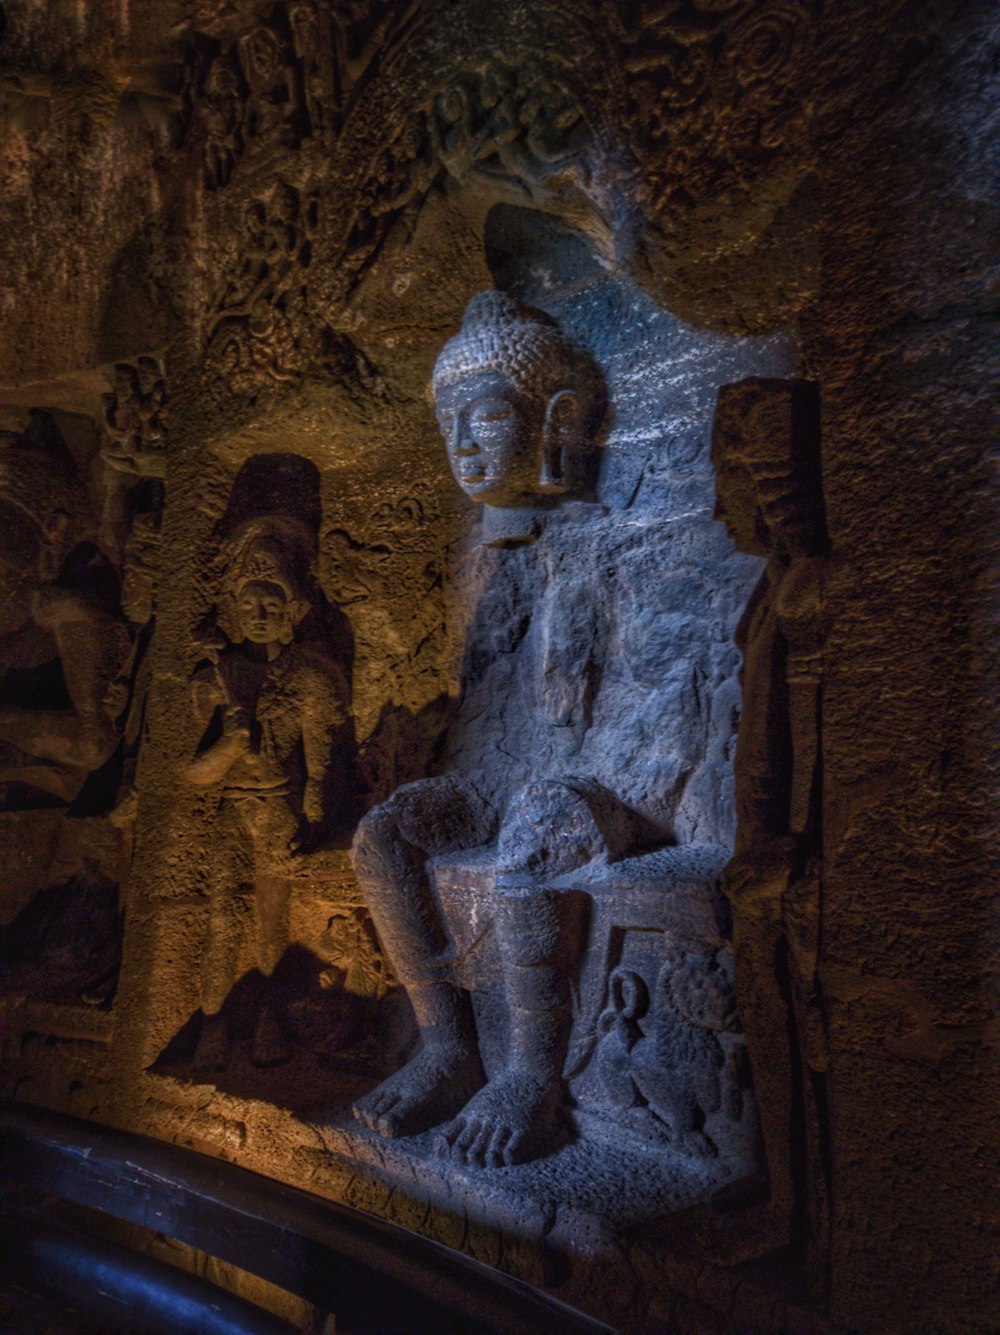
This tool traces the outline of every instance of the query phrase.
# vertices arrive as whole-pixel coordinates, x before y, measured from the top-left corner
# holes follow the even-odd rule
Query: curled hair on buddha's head
[[[473,296],[466,307],[460,332],[444,345],[433,369],[432,390],[435,397],[445,388],[475,375],[494,373],[504,376],[525,396],[544,404],[561,391],[572,389],[580,399],[584,418],[588,417],[599,392],[599,378],[590,359],[567,339],[553,317],[498,289],[488,289]]]

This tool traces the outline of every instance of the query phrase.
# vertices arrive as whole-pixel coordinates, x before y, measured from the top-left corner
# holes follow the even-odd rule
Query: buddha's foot
[[[548,1086],[527,1072],[506,1070],[497,1074],[463,1109],[438,1137],[436,1152],[469,1166],[500,1167],[525,1162],[551,1150],[560,1138],[561,1125],[560,1082],[554,1079]]]
[[[401,1069],[353,1105],[354,1115],[369,1128],[388,1138],[419,1134],[453,1116],[483,1084],[485,1078],[477,1051],[425,1047]]]
[[[193,1069],[198,1072],[210,1072],[220,1070],[226,1066],[228,1051],[226,1026],[221,1014],[204,1015],[193,1061]]]

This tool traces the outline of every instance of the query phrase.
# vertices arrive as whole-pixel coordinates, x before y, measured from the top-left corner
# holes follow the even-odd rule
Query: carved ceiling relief
[[[790,149],[802,149],[801,87],[811,30],[812,0],[780,0],[756,6],[742,0],[675,0],[599,7],[591,17],[558,9],[544,18],[553,46],[531,47],[532,32],[511,31],[497,18],[488,51],[464,33],[444,79],[440,77],[441,20],[427,4],[325,6],[301,0],[274,6],[240,34],[209,13],[190,57],[186,97],[190,142],[203,156],[209,267],[206,380],[214,392],[251,400],[311,373],[347,379],[365,390],[373,372],[347,336],[343,305],[378,262],[392,263],[409,248],[428,202],[467,190],[560,208],[589,209],[612,250],[626,257],[635,245],[638,204],[655,247],[691,210],[740,196],[760,176],[779,172]],[[742,225],[743,241],[766,226],[793,187],[786,183]],[[685,233],[687,251],[708,243]],[[390,103],[384,95],[390,78],[398,91]]]

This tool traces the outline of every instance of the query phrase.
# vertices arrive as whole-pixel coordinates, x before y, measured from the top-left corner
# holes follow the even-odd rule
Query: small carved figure
[[[471,101],[469,90],[463,83],[457,82],[437,96],[428,119],[428,125],[435,157],[450,177],[459,184],[465,182],[474,160],[474,148]]]
[[[203,139],[203,157],[205,182],[210,190],[226,186],[244,149],[243,131],[245,111],[239,75],[228,53],[212,59],[206,74],[203,95],[197,109],[197,115]]]
[[[320,140],[334,128],[335,96],[333,65],[334,39],[329,15],[324,11],[320,12],[311,0],[302,0],[292,6],[289,17],[293,35],[295,53],[301,65],[303,91],[312,135]]]
[[[244,77],[249,90],[246,112],[246,122],[249,135],[260,140],[276,135],[289,144],[297,143],[301,126],[297,123],[302,111],[301,70],[285,34],[270,24],[261,24],[240,42],[240,48]]]
[[[101,546],[119,568],[122,563],[130,526],[133,490],[139,482],[161,484],[166,475],[167,393],[164,369],[155,357],[141,356],[135,364],[119,363],[115,368],[113,393],[104,396],[104,441],[101,453],[104,470],[103,504],[98,533]],[[158,503],[162,505],[162,490],[160,486]]]
[[[500,160],[508,174],[528,184],[541,184],[579,157],[591,141],[590,131],[577,102],[563,90],[548,82],[544,82],[530,91],[519,108],[518,123],[509,134],[499,139],[497,145]]]
[[[786,1243],[792,1214],[803,1188],[793,1180],[792,1126],[803,1121],[814,1194],[821,1193],[818,1114],[813,1088],[825,1066],[825,1044],[816,978],[820,912],[820,746],[822,656],[825,633],[824,584],[827,541],[819,462],[818,387],[808,382],[749,379],[721,389],[712,439],[717,474],[717,513],[740,551],[765,557],[768,562],[737,629],[737,642],[743,654],[743,705],[735,760],[736,850],[723,883],[733,907],[737,993],[757,1095],[768,1171],[768,1197],[755,1236],[758,1248]]]
[[[252,201],[245,210],[240,252],[241,266],[239,273],[230,279],[220,302],[220,311],[227,316],[250,315],[262,300],[272,300],[295,269],[301,245],[305,239],[305,225],[298,192],[286,182],[279,180],[269,201]]]
[[[208,938],[202,961],[203,1023],[195,1059],[198,1069],[217,1069],[227,1062],[227,1036],[221,1008],[235,980],[243,933],[251,933],[258,969],[266,976],[274,970],[287,944],[288,879],[292,857],[310,850],[321,833],[324,819],[324,786],[332,761],[334,736],[348,716],[347,687],[337,667],[313,649],[294,642],[295,628],[309,610],[308,537],[294,520],[273,516],[250,521],[233,538],[226,587],[234,623],[233,641],[196,674],[193,686],[195,712],[206,728],[199,752],[188,768],[188,781],[202,788],[222,784],[214,831]],[[266,1003],[259,1014],[252,1057],[259,1064],[274,1064],[288,1057],[287,1036],[279,1007]]]
[[[610,977],[608,1005],[597,1026],[601,1036],[594,1057],[595,1074],[601,1082],[603,1098],[619,1109],[628,1124],[647,1136],[666,1139],[682,1149],[702,1154],[713,1150],[702,1130],[706,1115],[718,1111],[726,1097],[727,1113],[736,1119],[743,1109],[737,1081],[727,1069],[726,1055],[716,1034],[736,1027],[732,1009],[732,974],[708,955],[671,948],[657,974],[651,995],[642,976],[629,968],[617,968]]]

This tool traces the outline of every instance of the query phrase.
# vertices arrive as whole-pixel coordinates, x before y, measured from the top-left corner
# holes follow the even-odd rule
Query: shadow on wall
[[[101,873],[96,861],[88,859],[81,870],[66,880],[39,891],[10,924],[0,930],[0,991],[23,993],[36,1000],[84,1004],[103,1009],[112,1006],[117,988],[122,952],[124,915],[119,906],[119,885]]]
[[[361,749],[358,764],[360,782],[367,806],[383,801],[400,786],[436,772],[446,735],[457,706],[457,700],[443,692],[416,713],[405,707],[385,702],[375,727]]]
[[[414,1042],[415,1032],[410,1003],[386,971],[384,978],[358,977],[358,952],[347,960],[340,952],[346,927],[349,937],[364,931],[369,919],[362,909],[337,910],[321,943],[326,959],[298,943],[288,948],[269,977],[254,969],[243,974],[230,991],[220,1013],[228,1035],[225,1066],[217,1070],[198,1070],[197,1048],[205,1017],[199,1008],[179,1029],[150,1068],[155,1073],[198,1083],[210,1083],[225,1094],[262,1099],[298,1114],[339,1106],[370,1085],[372,1079],[404,1061]],[[283,1061],[265,1062],[256,1050],[261,1015],[279,1013],[286,1043]]]

